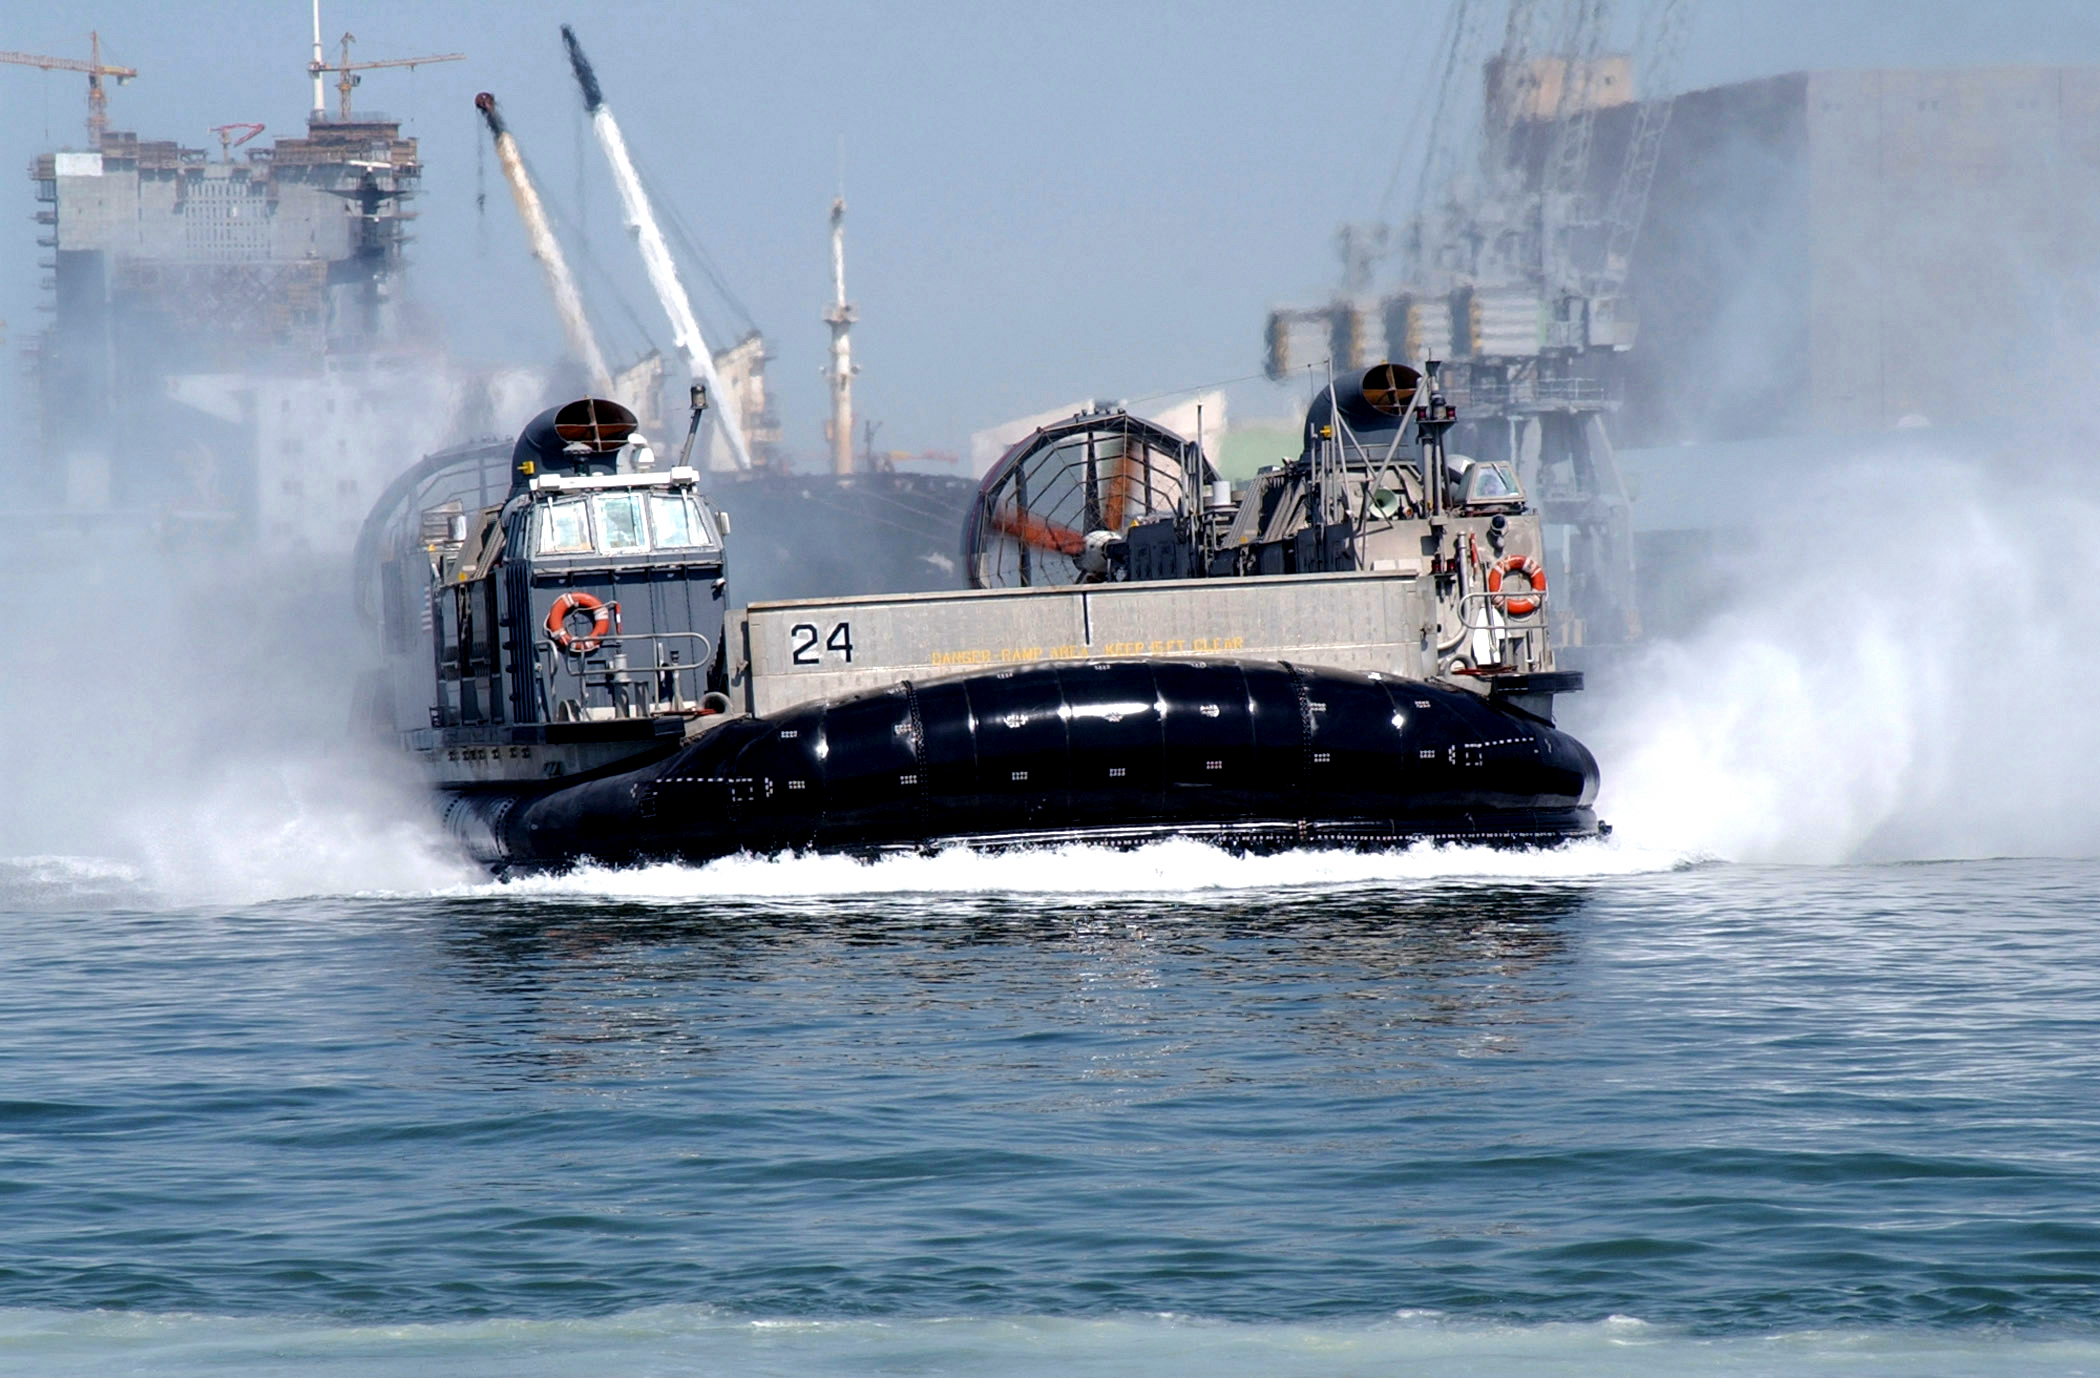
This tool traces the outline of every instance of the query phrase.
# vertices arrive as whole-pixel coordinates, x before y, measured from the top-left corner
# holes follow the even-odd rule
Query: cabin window
[[[654,494],[649,496],[650,520],[655,543],[659,549],[697,546],[711,544],[690,499],[680,494]]]
[[[696,542],[702,545],[717,547],[722,545],[723,539],[714,511],[700,497],[688,495],[685,500],[690,513]]]
[[[585,513],[586,504],[581,499],[555,502],[542,509],[538,553],[585,553],[591,551],[591,541]]]
[[[1516,486],[1499,465],[1490,465],[1484,467],[1474,481],[1471,497],[1476,500],[1489,500],[1516,496]]]
[[[642,516],[640,495],[628,493],[602,495],[593,499],[598,523],[600,550],[606,554],[647,549],[648,542]]]
[[[1476,463],[1464,472],[1460,503],[1465,505],[1521,502],[1523,496],[1521,487],[1511,467],[1504,463]]]

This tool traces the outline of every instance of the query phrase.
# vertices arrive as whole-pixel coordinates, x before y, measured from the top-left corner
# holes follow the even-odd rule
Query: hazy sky
[[[405,119],[427,165],[412,251],[411,291],[441,316],[454,349],[475,358],[536,363],[559,352],[560,337],[495,166],[470,101],[479,89],[498,95],[550,199],[574,217],[584,125],[556,26],[574,22],[647,176],[677,205],[771,342],[773,384],[791,448],[814,453],[821,443],[827,214],[846,140],[849,292],[858,305],[859,413],[882,421],[881,447],[963,449],[969,430],[1086,395],[1135,399],[1256,373],[1266,309],[1322,296],[1336,280],[1335,227],[1372,216],[1436,77],[1446,3],[1142,4],[719,4],[326,0],[323,34],[356,33],[363,59],[464,50],[467,62],[366,74],[357,105]],[[85,57],[89,27],[102,31],[106,59],[138,67],[140,79],[111,93],[112,126],[217,149],[208,127],[243,120],[296,134],[309,104],[310,11],[305,0],[92,0],[77,8],[9,0],[0,48]],[[1703,1],[1695,8],[1677,84],[1687,88],[1808,67],[2100,62],[2100,5],[2091,0]],[[12,359],[42,323],[28,161],[45,147],[83,145],[84,78],[0,65],[0,168],[15,169],[0,223],[0,307]],[[584,274],[610,354],[629,357],[667,334],[617,222],[614,197],[590,146],[579,190],[597,273]],[[1284,411],[1288,399],[1264,384],[1235,389],[1238,413]],[[703,312],[728,315],[703,291]]]

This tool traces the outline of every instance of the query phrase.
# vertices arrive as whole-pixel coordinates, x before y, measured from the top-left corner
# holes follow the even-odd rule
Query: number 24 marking
[[[815,665],[820,663],[819,644],[819,629],[815,624],[796,624],[790,628],[792,663],[798,665]],[[822,641],[822,651],[838,656],[848,663],[852,661],[852,645],[849,622],[840,621]]]

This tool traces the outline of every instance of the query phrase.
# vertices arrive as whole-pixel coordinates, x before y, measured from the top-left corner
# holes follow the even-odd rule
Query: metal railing
[[[567,648],[547,635],[535,645],[535,674],[538,716],[542,722],[602,721],[700,713],[713,649],[711,638],[700,632],[659,632],[645,634],[608,636],[585,648],[582,640]],[[636,657],[645,652],[648,659],[637,665]],[[692,656],[684,658],[680,652],[689,648]]]
[[[1524,378],[1515,381],[1488,379],[1453,380],[1447,388],[1447,395],[1454,405],[1464,408],[1493,408],[1530,405],[1599,407],[1611,405],[1612,398],[1607,384],[1600,380],[1585,378]]]
[[[1549,669],[1551,662],[1547,639],[1547,590],[1535,589],[1524,593],[1492,593],[1482,590],[1459,594],[1457,608],[1461,630],[1451,641],[1438,640],[1438,660],[1463,655],[1478,672],[1532,673]],[[1506,603],[1512,600],[1534,601],[1535,610],[1518,616],[1507,612]]]

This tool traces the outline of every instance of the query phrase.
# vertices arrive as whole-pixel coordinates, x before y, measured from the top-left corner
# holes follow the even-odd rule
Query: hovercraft
[[[451,832],[492,869],[801,851],[854,853],[1199,838],[1233,850],[1394,846],[1425,839],[1539,846],[1597,833],[1595,759],[1551,721],[1554,696],[1580,687],[1580,675],[1556,670],[1539,525],[1510,462],[1445,455],[1441,440],[1456,414],[1422,372],[1388,363],[1330,386],[1313,403],[1301,452],[1233,488],[1189,439],[1119,410],[1089,410],[1024,438],[987,472],[963,536],[968,590],[729,605],[728,520],[683,460],[662,468],[625,407],[589,398],[541,414],[492,473],[488,447],[424,461],[375,508],[362,548],[387,667],[370,682],[367,702],[429,770]]]

